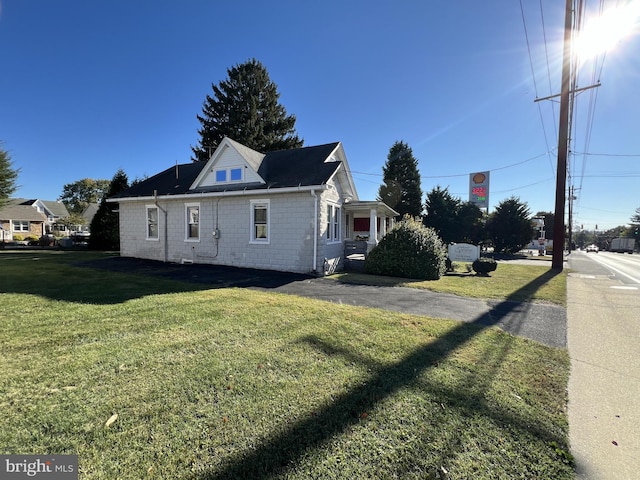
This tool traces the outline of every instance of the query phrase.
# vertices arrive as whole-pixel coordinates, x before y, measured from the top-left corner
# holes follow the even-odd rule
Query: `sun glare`
[[[612,49],[621,41],[632,34],[634,29],[638,27],[638,22],[640,18],[640,0],[632,0],[623,6],[618,7],[607,10],[602,15],[587,22],[576,39],[575,50],[579,58],[584,61]]]

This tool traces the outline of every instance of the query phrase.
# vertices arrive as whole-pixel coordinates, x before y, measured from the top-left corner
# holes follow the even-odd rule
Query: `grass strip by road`
[[[478,478],[574,478],[567,443],[566,390],[569,362],[566,350],[550,348],[483,326],[348,306],[290,296],[235,288],[212,288],[142,275],[100,271],[73,266],[90,254],[74,253],[0,254],[2,314],[0,318],[0,407],[3,413],[0,447],[3,454],[79,454],[81,479],[350,478]]]
[[[490,276],[483,276],[470,272],[463,271],[463,267],[458,266],[457,271],[452,274],[446,274],[438,280],[428,281],[400,278],[376,276],[360,273],[342,273],[329,277],[341,282],[383,286],[400,286],[421,289],[426,289],[441,293],[449,293],[467,297],[519,301],[547,302],[566,306],[566,272],[560,273],[538,288],[534,280],[550,270],[549,265],[527,265],[503,263],[499,263],[496,271],[491,272]]]

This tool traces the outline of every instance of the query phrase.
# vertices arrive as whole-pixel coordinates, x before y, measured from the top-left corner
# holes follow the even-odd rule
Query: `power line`
[[[599,156],[618,157],[640,157],[640,154],[623,154],[603,153],[581,152],[573,152],[578,155],[591,156]]]
[[[549,151],[544,153],[540,154],[522,161],[488,170],[489,172],[493,172],[510,168],[524,164],[533,161],[542,157],[549,154]],[[433,179],[446,178],[463,177],[467,177],[471,172],[466,173],[445,175],[433,176],[420,176],[421,179]],[[349,171],[353,174],[381,177],[384,175],[381,173],[374,173],[351,170]]]

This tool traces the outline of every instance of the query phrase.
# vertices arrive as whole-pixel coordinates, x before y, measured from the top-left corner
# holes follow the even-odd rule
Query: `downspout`
[[[159,210],[163,212],[164,216],[164,263],[168,263],[168,234],[167,215],[167,211],[163,209],[163,208],[159,206],[157,196],[158,198],[157,190],[154,190],[154,201],[155,205]]]
[[[314,214],[313,219],[314,225],[313,248],[313,272],[316,273],[317,269],[317,261],[318,239],[318,197],[314,189],[311,189],[311,194],[314,199]]]

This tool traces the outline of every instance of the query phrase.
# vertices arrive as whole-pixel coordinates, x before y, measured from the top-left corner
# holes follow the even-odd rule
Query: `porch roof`
[[[387,205],[383,202],[377,201],[356,201],[350,202],[344,204],[345,212],[367,211],[368,214],[372,209],[376,210],[377,215],[381,216],[394,217],[399,216],[399,213]]]

